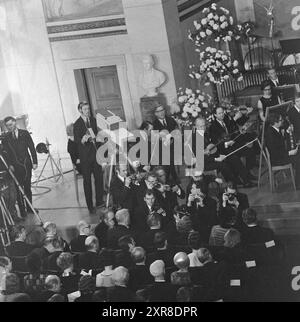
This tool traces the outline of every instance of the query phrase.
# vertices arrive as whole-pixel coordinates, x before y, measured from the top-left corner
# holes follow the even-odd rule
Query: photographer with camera
[[[193,229],[199,232],[203,243],[207,243],[210,235],[211,229],[217,222],[217,204],[215,200],[208,196],[208,190],[206,185],[203,185],[201,181],[197,181],[192,184],[190,192],[188,199],[187,206],[191,214],[191,218],[193,226]]]
[[[135,187],[133,185],[132,178],[129,174],[127,164],[119,164],[115,166],[115,173],[112,179],[111,183],[111,187],[110,187],[113,200],[113,204],[118,208],[125,208],[131,210],[133,206],[133,195]]]
[[[237,216],[237,222],[238,226],[241,226],[242,222],[242,213],[245,209],[249,208],[249,203],[247,195],[242,193],[238,192],[236,186],[231,182],[229,182],[223,194],[222,195],[220,203],[221,205],[220,212],[220,216],[228,215],[232,214]]]
[[[155,188],[158,182],[157,177],[154,172],[148,172],[145,176],[140,182],[139,186],[136,186],[135,193],[134,206],[135,204],[137,209],[143,207],[145,194],[147,190],[151,190],[156,198],[158,197],[158,192]]]

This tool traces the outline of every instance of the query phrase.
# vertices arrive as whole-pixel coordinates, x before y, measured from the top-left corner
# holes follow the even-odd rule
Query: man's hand
[[[215,161],[217,162],[221,162],[227,157],[225,155],[221,155],[217,158],[215,158]]]
[[[125,180],[125,186],[129,188],[131,183],[131,177],[126,177]]]
[[[222,183],[223,185],[223,180],[220,178],[216,178],[215,181],[216,182],[221,185]]]
[[[298,152],[298,145],[297,148],[289,151],[289,156],[295,156]]]
[[[178,186],[179,185],[176,185],[172,187],[172,192],[178,193],[179,189],[180,190]]]
[[[82,144],[86,143],[89,139],[90,136],[87,134],[85,134],[82,138],[81,142]]]
[[[37,164],[33,164],[33,170],[35,170],[39,167],[38,166]]]
[[[235,141],[232,140],[230,141],[225,142],[225,148],[227,148],[235,144]]]
[[[191,194],[190,194],[188,198],[187,206],[190,207],[192,203],[195,199],[195,196]]]
[[[235,115],[233,119],[235,120],[233,121],[235,121],[241,118],[243,115],[241,112],[242,111],[238,111]]]

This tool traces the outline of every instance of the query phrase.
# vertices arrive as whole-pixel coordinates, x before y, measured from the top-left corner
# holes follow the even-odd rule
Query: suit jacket
[[[133,193],[132,189],[125,186],[124,182],[121,181],[117,175],[116,175],[112,178],[111,185],[111,191],[114,205],[118,207],[129,209],[132,209],[133,204],[132,203],[133,197]]]
[[[266,145],[270,154],[271,164],[273,166],[288,164],[290,162],[289,159],[288,151],[286,147],[286,141],[285,136],[282,135],[280,130],[279,134],[272,126],[269,126],[266,132]]]
[[[165,267],[171,267],[174,265],[173,260],[175,253],[176,255],[176,250],[174,247],[168,246],[167,249],[161,250],[156,250],[152,253],[149,253],[146,260],[147,260],[147,265],[150,266],[154,261],[159,260],[163,260],[165,264]]]
[[[176,300],[176,295],[177,289],[178,287],[167,282],[155,282],[148,288],[149,296],[149,301],[152,302],[158,302],[162,303],[165,302],[175,302]]]
[[[79,235],[73,239],[70,243],[70,247],[72,252],[86,252],[85,241],[87,237],[86,235]]]
[[[84,135],[87,134],[88,130],[85,122],[82,117],[79,117],[74,124],[74,140],[77,145],[78,149],[79,156],[81,164],[89,162],[94,162],[96,159],[96,150],[94,144],[90,141],[87,142],[83,144],[82,145],[81,141]],[[98,132],[96,120],[94,117],[89,117],[91,127],[96,137]],[[99,144],[97,142],[96,146],[97,148]]]
[[[6,247],[6,250],[8,254],[10,257],[19,256],[27,256],[34,248],[33,246],[24,242],[20,241],[15,241],[10,244],[10,245]]]
[[[145,265],[136,265],[130,269],[129,272],[129,278],[128,287],[134,292],[145,287],[145,286],[153,283],[155,281],[150,273],[149,268]]]
[[[171,191],[166,191],[164,197],[162,193],[159,193],[158,196],[158,202],[159,204],[166,213],[167,219],[169,220],[173,220],[174,207],[178,205],[177,198],[177,194]]]
[[[108,301],[111,302],[137,302],[135,294],[128,288],[126,287],[117,286],[115,286],[107,289],[107,293]]]
[[[153,129],[158,131],[167,130],[169,132],[171,132],[177,128],[178,126],[176,122],[172,117],[166,116],[165,118],[167,126],[165,126],[156,118],[153,123]]]
[[[299,141],[300,139],[300,114],[296,109],[294,106],[293,107],[289,109],[288,114],[289,120],[293,126],[294,128],[294,137],[296,141]]]
[[[232,147],[225,148],[225,140],[224,139],[227,135],[229,140],[233,139],[236,134],[237,133],[233,133],[238,130],[238,128],[235,122],[230,118],[226,115],[223,120],[226,126],[228,133],[226,133],[226,131],[218,121],[216,120],[213,121],[209,129],[209,136],[212,142],[216,145],[218,144],[218,152],[225,155],[232,151]]]
[[[252,227],[247,227],[242,230],[242,243],[245,244],[253,244],[266,243],[266,242],[274,240],[274,234],[272,230],[268,228],[261,227],[257,225]]]
[[[118,242],[119,238],[120,238],[126,235],[130,235],[134,238],[134,234],[132,230],[122,225],[117,225],[107,231],[107,247],[110,248],[115,249],[119,249]]]
[[[91,270],[90,269],[100,270],[104,268],[103,264],[101,261],[101,259],[98,253],[90,252],[88,251],[84,253],[79,255],[78,262],[79,260],[79,268]]]
[[[56,271],[60,271],[60,269],[57,265],[56,260],[57,262],[57,259],[62,252],[63,251],[57,251],[53,253],[49,256],[48,255],[47,262],[47,269],[50,270]]]
[[[20,163],[29,167],[32,168],[32,164],[38,164],[37,155],[32,138],[27,130],[18,129],[18,138],[14,140],[12,133],[10,132],[6,135],[2,142],[4,149],[7,153],[9,163],[14,166],[20,166]]]

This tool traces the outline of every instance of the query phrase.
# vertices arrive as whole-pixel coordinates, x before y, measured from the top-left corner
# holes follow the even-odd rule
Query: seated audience
[[[131,268],[129,270],[129,278],[128,287],[134,292],[145,287],[145,286],[153,283],[153,278],[150,273],[148,268],[145,264],[146,260],[146,254],[145,250],[141,247],[135,247],[131,252],[131,254],[133,261],[135,265]]]
[[[112,277],[114,283],[113,287],[107,289],[108,301],[111,302],[132,302],[136,301],[136,297],[135,295],[127,286],[129,278],[129,274],[128,269],[122,266],[120,266],[115,268]]]
[[[78,265],[80,269],[90,270],[91,269],[100,270],[98,269],[103,269],[103,264],[99,255],[99,242],[96,236],[91,235],[86,238],[85,243],[86,250],[85,252],[80,254],[78,260]]]
[[[106,209],[100,210],[99,222],[95,228],[94,233],[95,235],[98,239],[101,246],[102,247],[107,247],[107,231],[115,226],[115,215],[113,209],[109,208],[109,209],[104,208]]]
[[[106,288],[114,286],[114,283],[112,277],[114,262],[114,257],[112,251],[107,251],[109,250],[104,249],[101,254],[102,262],[103,260],[104,270],[96,276],[96,287],[98,288],[102,287]]]
[[[80,297],[77,298],[73,301],[76,302],[91,302],[93,301],[93,297],[96,287],[95,283],[95,279],[91,276],[89,275],[81,276],[81,277],[79,281],[78,288],[80,293]]]
[[[29,274],[24,276],[23,281],[23,286],[26,293],[29,294],[33,301],[34,300],[38,300],[38,297],[41,292],[45,289],[45,281],[47,276],[48,275],[43,272],[42,271],[42,261],[40,257],[36,253],[32,253],[27,256],[26,261],[26,265],[28,269],[29,273]]]
[[[147,297],[149,302],[172,302],[176,301],[176,292],[177,288],[173,285],[167,282],[166,283],[165,274],[165,263],[161,260],[155,260],[150,266],[150,272],[151,274],[154,278],[154,283],[149,287],[147,289],[148,296]]]
[[[70,247],[72,252],[76,252],[80,253],[81,252],[85,252],[86,248],[85,245],[85,241],[88,236],[89,236],[91,227],[90,226],[86,221],[81,221],[78,223],[78,227],[79,235],[72,240],[71,239]]]
[[[171,273],[171,283],[175,285],[182,286],[187,286],[191,285],[191,281],[190,276],[188,269],[190,265],[189,258],[187,254],[183,252],[178,252],[174,257],[174,262],[175,266],[180,270]]]
[[[13,273],[8,273],[4,276],[3,281],[3,288],[0,295],[0,302],[29,302],[31,301],[30,297],[26,294],[20,292],[20,281],[17,275]]]
[[[57,264],[58,268],[62,271],[60,279],[61,281],[62,288],[62,292],[65,294],[69,294],[74,292],[78,290],[78,283],[81,276],[81,275],[75,272],[74,269],[74,264],[73,260],[75,256],[71,254],[66,252],[62,252],[58,257],[57,260]]]
[[[225,212],[220,215],[220,224],[218,225],[213,226],[209,240],[209,245],[212,246],[223,246],[224,244],[224,236],[227,231],[231,228],[233,228],[237,226],[237,213],[235,212]]]
[[[43,228],[46,234],[46,236],[56,236],[60,239],[61,239],[63,246],[63,251],[65,252],[69,252],[70,250],[68,243],[63,239],[62,238],[62,237],[58,235],[57,228],[56,224],[52,222],[46,222],[45,224],[44,222]]]
[[[163,232],[159,232],[155,234],[154,239],[154,249],[155,249],[153,253],[149,253],[147,257],[147,262],[149,266],[152,263],[157,260],[162,260],[165,264],[167,267],[171,267],[174,265],[173,262],[173,258],[176,252],[174,248],[168,245],[167,234]]]
[[[161,218],[158,214],[154,214],[148,218],[147,223],[149,230],[146,232],[142,233],[139,237],[140,244],[147,250],[152,249],[153,249],[154,245],[154,237],[157,232],[161,232]]]
[[[10,245],[6,247],[6,251],[9,257],[22,256],[26,256],[33,250],[33,246],[26,243],[26,230],[24,226],[19,225],[17,226],[13,226],[12,229],[11,233],[11,237],[13,241]]]
[[[196,232],[191,232],[188,237],[188,244],[190,248],[191,246],[192,252],[193,253],[188,254],[189,261],[190,267],[200,267],[204,265],[199,261],[198,253],[199,255],[199,250],[202,244],[201,239],[199,232],[195,231]]]
[[[118,241],[122,236],[129,235],[133,235],[133,233],[131,229],[130,228],[130,215],[128,210],[126,209],[121,209],[116,212],[115,217],[117,223],[112,229],[108,230],[107,235],[107,247],[113,249],[118,249]]]
[[[45,290],[40,293],[39,297],[39,301],[42,302],[47,302],[52,296],[56,294],[60,294],[61,290],[61,282],[59,277],[55,275],[48,275],[45,280]]]
[[[55,249],[47,258],[46,263],[47,271],[57,272],[60,270],[58,266],[57,265],[57,259],[63,251],[64,247],[64,240],[56,235],[55,236],[54,235],[55,239],[53,242],[53,245]]]
[[[49,236],[45,239],[43,247],[34,249],[31,253],[35,253],[36,254],[40,257],[42,264],[42,270],[45,271],[47,270],[48,262],[48,257],[55,252],[56,252],[59,246],[61,241],[56,237],[58,236]]]
[[[247,208],[249,209],[244,210],[242,216],[245,227],[243,227],[242,234],[242,242],[244,245],[253,244],[266,243],[266,242],[274,240],[274,234],[272,230],[268,228],[260,227],[257,222],[257,215],[256,211],[252,208]]]
[[[131,235],[127,235],[122,237],[121,237],[118,242],[119,248],[121,250],[116,251],[115,254],[115,266],[123,266],[127,268],[128,269],[134,266],[134,263],[131,256],[131,253],[134,248],[136,244],[135,241]]]

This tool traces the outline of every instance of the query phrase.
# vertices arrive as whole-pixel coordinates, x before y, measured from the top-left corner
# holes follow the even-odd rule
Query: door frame
[[[125,57],[124,55],[119,55],[117,56],[89,57],[85,58],[75,59],[69,59],[63,60],[67,72],[65,75],[64,80],[64,84],[68,85],[68,89],[66,88],[63,90],[71,90],[72,102],[72,109],[78,105],[78,99],[79,101],[75,77],[74,70],[80,69],[93,68],[105,66],[110,66],[115,65],[117,70],[124,111],[127,123],[128,128],[132,129],[136,126],[135,121],[137,117],[135,114],[134,108],[132,100],[130,93],[131,93],[128,80],[127,73],[127,67]],[[64,107],[68,106],[64,104]]]

